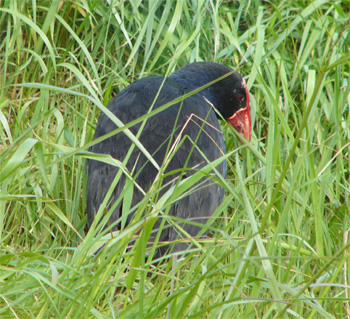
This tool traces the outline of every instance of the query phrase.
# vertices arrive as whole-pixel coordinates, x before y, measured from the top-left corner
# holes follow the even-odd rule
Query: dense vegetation
[[[0,318],[306,318],[350,318],[350,253],[349,249],[350,209],[350,88],[349,77],[350,55],[350,4],[348,0],[218,1],[140,1],[99,0],[53,1],[0,0],[0,300]],[[185,257],[154,268],[145,256],[144,239],[156,215],[146,219],[138,213],[134,223],[118,234],[103,234],[96,227],[87,232],[85,188],[86,184],[85,159],[98,156],[88,153],[98,115],[112,97],[134,80],[150,75],[164,75],[185,64],[199,60],[216,61],[233,67],[245,77],[250,91],[254,125],[252,143],[241,145],[227,124],[222,123],[228,152],[229,178],[219,181],[228,192],[210,227],[211,240],[196,241],[192,252]],[[126,250],[128,241],[144,229],[132,250]],[[173,198],[162,198],[156,213]],[[107,243],[97,255],[92,253],[103,243]],[[147,209],[148,194],[142,204]],[[174,194],[180,197],[182,189],[177,189]],[[98,160],[111,161],[103,156]]]

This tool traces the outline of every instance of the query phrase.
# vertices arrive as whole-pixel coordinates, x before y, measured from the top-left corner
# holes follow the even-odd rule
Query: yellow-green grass
[[[350,257],[348,240],[350,212],[350,86],[349,82],[350,48],[350,1],[344,1],[189,1],[87,1],[1,0],[0,8],[0,318],[350,318]],[[119,233],[102,232],[97,226],[87,231],[85,159],[92,158],[123,166],[107,156],[88,153],[98,116],[110,99],[131,82],[148,75],[165,75],[188,63],[201,60],[214,61],[233,67],[246,78],[250,94],[254,129],[251,143],[242,145],[228,125],[222,122],[228,155],[228,178],[216,181],[226,189],[225,200],[204,229],[210,229],[211,239],[194,241],[191,252],[182,259],[164,262],[155,269],[146,256],[155,249],[146,250],[145,243],[157,215],[161,215],[175,198],[181,197],[203,172],[175,187],[173,193],[158,197],[157,185],[137,207],[134,222]],[[130,203],[133,185],[130,181],[130,191],[121,194],[125,203]],[[130,251],[126,249],[132,238],[138,238]],[[124,204],[125,214],[136,211]],[[135,147],[143,147],[135,139]],[[102,246],[98,254],[92,253]]]

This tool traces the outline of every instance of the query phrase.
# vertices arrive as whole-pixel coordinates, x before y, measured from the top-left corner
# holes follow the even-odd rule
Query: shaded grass
[[[2,317],[37,318],[55,317],[142,318],[241,318],[301,317],[306,318],[344,318],[349,315],[349,269],[348,265],[350,124],[349,109],[349,8],[345,1],[286,1],[276,3],[176,1],[115,2],[2,1],[0,8],[0,86],[0,140],[0,237],[1,244],[0,265],[0,313]],[[215,214],[215,222],[209,225],[213,238],[193,243],[193,252],[182,259],[153,268],[146,255],[145,241],[154,219],[141,216],[153,194],[147,194],[138,208],[139,217],[123,231],[112,236],[95,230],[86,233],[85,158],[96,156],[86,153],[101,109],[116,93],[138,78],[155,74],[168,74],[176,68],[197,60],[217,61],[234,67],[247,78],[255,125],[251,144],[240,145],[227,125],[222,123],[229,156],[229,178],[220,182],[227,192],[224,202]],[[101,239],[109,243],[98,255],[90,255]],[[127,250],[128,243],[141,229],[145,229],[131,250]],[[175,189],[179,197],[190,184]],[[165,207],[174,198],[163,197]],[[105,156],[99,160],[112,160]]]

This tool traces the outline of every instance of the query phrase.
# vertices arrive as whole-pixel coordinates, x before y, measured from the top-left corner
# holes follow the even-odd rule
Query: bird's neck
[[[172,74],[169,78],[176,81],[180,87],[184,94],[188,93],[201,87],[215,80],[215,78],[211,79],[205,74],[198,74],[197,76],[186,74],[183,72],[178,72],[182,70],[180,69]],[[216,108],[218,104],[217,102],[218,100],[215,95],[212,87],[207,87],[197,93],[200,94]]]

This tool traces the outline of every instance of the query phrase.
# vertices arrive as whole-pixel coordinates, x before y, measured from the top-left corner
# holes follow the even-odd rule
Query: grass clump
[[[350,202],[349,159],[350,155],[349,78],[350,45],[349,28],[350,9],[346,1],[207,1],[37,1],[0,1],[0,12],[0,189],[0,316],[22,318],[284,318],[350,318],[349,297],[349,220]],[[254,125],[252,144],[240,145],[227,125],[222,122],[228,153],[229,178],[220,182],[228,192],[211,227],[213,238],[197,245],[184,259],[152,268],[141,239],[130,250],[126,249],[129,240],[148,223],[141,218],[124,231],[106,239],[102,233],[86,230],[85,159],[97,156],[87,152],[100,111],[113,96],[135,79],[156,74],[164,75],[185,64],[198,60],[216,61],[233,67],[246,77],[251,96]],[[102,241],[107,244],[98,255],[90,254]]]

